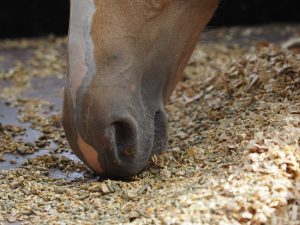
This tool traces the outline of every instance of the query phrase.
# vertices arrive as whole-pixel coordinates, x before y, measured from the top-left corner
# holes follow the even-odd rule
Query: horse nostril
[[[113,123],[106,129],[105,134],[109,137],[110,141],[110,144],[114,147],[109,149],[111,150],[114,157],[114,161],[119,161],[119,163],[123,163],[128,161],[132,161],[134,160],[135,152],[135,141],[136,139],[134,130],[131,125],[127,122],[122,121],[118,121]]]
[[[141,171],[146,165],[151,155],[160,153],[167,149],[167,118],[164,110],[160,108],[151,118],[150,116],[143,121],[144,124],[149,125],[140,129],[139,124],[132,116],[128,116],[112,123],[105,129],[104,134],[102,133],[99,145],[104,157],[102,158],[105,175],[112,177],[122,177],[131,176]]]

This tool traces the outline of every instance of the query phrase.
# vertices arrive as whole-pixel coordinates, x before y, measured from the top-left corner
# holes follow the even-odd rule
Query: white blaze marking
[[[68,88],[70,88],[72,100],[75,108],[76,102],[76,95],[78,88],[79,88],[84,77],[89,76],[94,76],[96,69],[93,52],[94,48],[93,41],[91,35],[92,22],[95,9],[94,0],[71,0],[70,20],[69,31],[68,54],[68,75],[69,73],[68,82]]]

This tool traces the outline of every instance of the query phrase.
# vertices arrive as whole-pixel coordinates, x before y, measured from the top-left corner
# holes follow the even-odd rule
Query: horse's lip
[[[153,121],[154,125],[154,132],[153,130],[154,136],[152,146],[152,151],[151,149],[152,154],[158,155],[159,154],[166,150],[167,150],[168,143],[167,126],[167,121],[164,110],[159,110],[155,113]]]

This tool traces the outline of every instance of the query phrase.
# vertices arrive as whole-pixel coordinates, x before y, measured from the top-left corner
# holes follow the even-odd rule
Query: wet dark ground
[[[21,97],[36,99],[41,99],[46,100],[53,106],[50,108],[45,108],[45,114],[48,115],[60,113],[63,99],[62,100],[62,95],[64,80],[55,76],[40,78],[33,78],[31,81],[30,88],[25,90]],[[20,126],[26,128],[26,131],[25,135],[15,137],[19,140],[21,139],[24,143],[33,143],[41,136],[41,132],[32,128],[30,123],[23,123],[18,120],[18,107],[12,107],[7,99],[0,98],[0,122],[3,126],[7,124]],[[45,148],[41,148],[36,152],[32,154],[6,153],[4,155],[5,161],[0,162],[0,170],[7,170],[16,168],[22,165],[28,159],[44,155],[49,155],[51,150],[55,149],[58,146],[52,141],[50,145]],[[4,60],[0,61],[0,71],[7,71],[13,67],[16,60],[24,62],[32,56],[32,49],[13,49],[8,49],[0,50],[0,56],[3,56]],[[68,174],[58,169],[49,169],[50,176],[57,178],[73,179],[80,178],[84,175],[78,172],[68,173]],[[63,156],[75,161],[80,161],[69,149],[61,153],[51,153],[52,155]],[[0,91],[5,87],[13,85],[9,80],[0,80]]]
[[[54,107],[47,111],[46,114],[55,114],[59,113],[61,109],[62,101],[61,94],[64,80],[54,77],[49,77],[45,78],[34,78],[32,81],[31,88],[24,93],[24,97],[31,98],[37,98],[46,100],[53,104]],[[35,143],[33,142],[41,136],[41,132],[32,128],[30,123],[22,123],[17,119],[18,117],[17,108],[12,107],[7,103],[5,99],[0,99],[0,120],[3,125],[8,124],[13,125],[17,125],[26,128],[26,134],[20,137],[25,143],[28,142]],[[49,152],[57,147],[53,141],[46,149],[41,148],[40,150],[32,154],[27,154],[23,155],[16,153],[8,153],[4,154],[5,161],[0,163],[0,170],[12,169],[20,166],[27,160],[38,156],[50,154]],[[65,174],[61,170],[57,169],[52,169],[49,171],[51,176],[58,178],[62,178],[73,179],[83,176],[79,173]],[[52,155],[63,156],[73,160],[80,160],[70,151],[65,151],[62,153],[51,153]],[[19,135],[17,138],[20,139]]]

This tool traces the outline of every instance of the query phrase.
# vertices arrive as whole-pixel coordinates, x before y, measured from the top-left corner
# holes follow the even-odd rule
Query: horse
[[[64,99],[62,121],[68,142],[76,155],[92,170],[98,175],[117,178],[128,177],[137,174],[144,169],[152,155],[159,154],[167,149],[168,138],[167,131],[167,118],[164,106],[181,77],[188,60],[201,34],[217,8],[218,0],[83,0],[71,0],[68,45],[68,68],[64,91]]]

